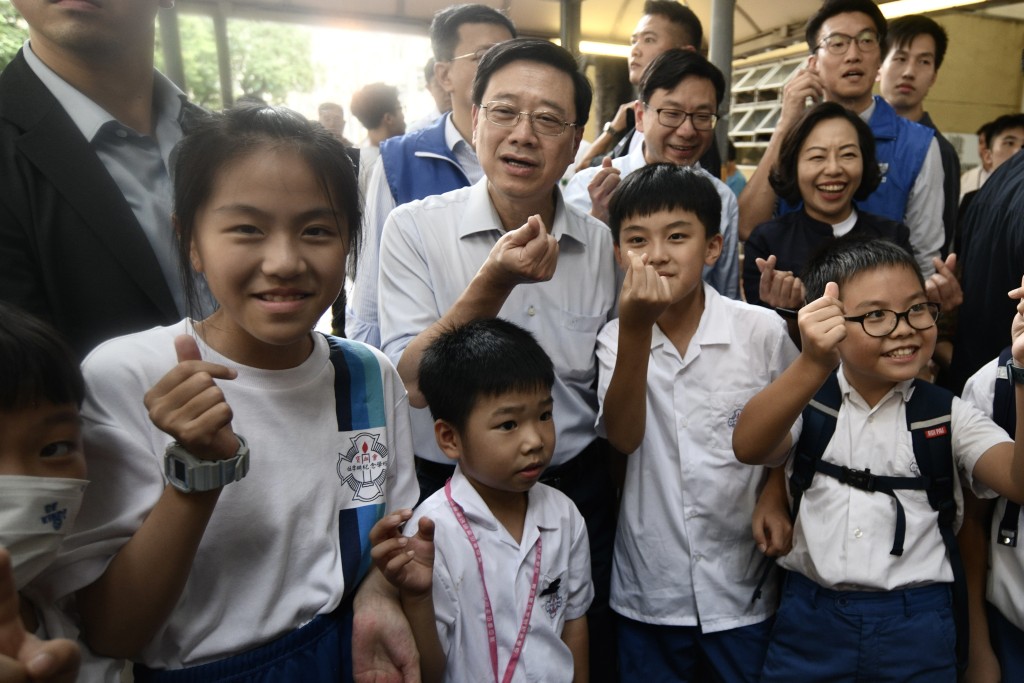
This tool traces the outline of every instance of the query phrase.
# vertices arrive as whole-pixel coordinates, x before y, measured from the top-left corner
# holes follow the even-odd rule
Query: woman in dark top
[[[778,308],[797,309],[803,305],[804,289],[799,277],[810,256],[823,245],[841,236],[889,239],[910,252],[909,229],[903,224],[856,210],[854,200],[867,198],[881,181],[871,129],[856,115],[835,102],[825,102],[810,108],[784,138],[781,154],[768,179],[777,195],[793,206],[802,202],[801,208],[756,227],[744,247],[743,286],[747,302]]]

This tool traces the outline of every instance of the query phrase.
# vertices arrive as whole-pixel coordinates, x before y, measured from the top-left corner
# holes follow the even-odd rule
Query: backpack
[[[1015,393],[1013,377],[1006,366],[1012,361],[1011,347],[1007,346],[1000,354],[993,397],[993,421],[1005,430],[1012,439],[1015,435],[1016,423],[1016,412]],[[1005,547],[1016,547],[1021,506],[1007,499],[1003,517],[998,528],[996,539],[997,545]]]
[[[902,556],[906,527],[905,512],[895,490],[925,490],[931,507],[938,513],[938,525],[954,574],[953,599],[954,616],[957,632],[957,662],[961,671],[966,664],[968,642],[966,581],[954,529],[957,507],[954,496],[955,476],[951,437],[951,409],[953,393],[921,380],[914,380],[912,396],[906,404],[907,429],[911,433],[914,454],[920,476],[912,477],[882,476],[872,474],[869,469],[858,470],[824,461],[822,456],[834,434],[842,398],[837,375],[835,370],[804,410],[802,432],[796,448],[790,482],[790,490],[793,500],[792,519],[796,520],[802,495],[809,487],[815,474],[822,473],[861,490],[883,493],[895,498],[897,521],[891,555]]]

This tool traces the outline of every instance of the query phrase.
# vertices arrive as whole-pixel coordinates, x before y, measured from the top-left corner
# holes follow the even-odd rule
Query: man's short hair
[[[476,320],[442,332],[424,351],[419,367],[418,384],[435,420],[444,420],[460,431],[464,429],[470,414],[480,398],[498,396],[513,392],[540,390],[550,391],[554,383],[554,373],[552,361],[530,332],[508,321],[498,318]]]
[[[395,114],[402,108],[399,100],[397,87],[378,82],[365,86],[353,95],[350,105],[351,112],[367,130],[379,127],[385,115],[389,113]]]
[[[769,175],[769,182],[776,194],[791,205],[797,205],[801,200],[798,182],[798,166],[801,149],[814,128],[826,120],[841,119],[850,123],[856,131],[863,164],[861,182],[854,194],[854,200],[866,200],[877,188],[881,181],[881,173],[877,164],[875,139],[870,127],[856,114],[836,102],[822,102],[806,110],[783,138],[778,159],[771,169]]]
[[[659,89],[672,90],[687,77],[694,76],[711,81],[716,93],[716,102],[720,107],[725,93],[725,79],[721,71],[704,57],[690,50],[674,48],[666,51],[654,58],[644,71],[639,85],[642,102],[647,103],[655,91]]]
[[[434,16],[430,26],[429,32],[434,59],[439,62],[448,62],[456,56],[454,52],[459,40],[458,29],[464,24],[476,23],[483,24],[493,24],[506,28],[514,39],[517,35],[515,26],[505,14],[485,5],[479,4],[460,4],[447,7],[437,12]]]
[[[698,50],[701,48],[703,33],[701,22],[695,13],[689,8],[673,0],[646,0],[643,11],[643,15],[655,15],[664,17],[670,22],[678,26],[683,32],[683,42],[679,47],[690,46]]]
[[[841,295],[843,286],[860,273],[883,267],[903,267],[915,274],[923,291],[925,284],[919,266],[911,253],[893,242],[883,239],[871,239],[855,235],[847,235],[828,243],[811,257],[804,271],[802,279],[806,289],[806,302],[809,303],[823,296],[825,287],[828,282],[834,282],[839,286]]]
[[[703,171],[670,163],[656,163],[646,165],[628,175],[615,190],[609,202],[609,223],[614,243],[618,243],[622,224],[633,217],[646,217],[662,211],[687,211],[693,213],[704,226],[707,239],[719,234],[722,208],[721,199],[713,183]]]
[[[986,147],[991,149],[993,141],[1004,132],[1013,128],[1024,128],[1024,114],[1019,113],[1002,115],[986,125],[984,132]]]
[[[828,19],[839,14],[857,12],[865,14],[872,20],[879,35],[879,41],[882,54],[886,54],[886,46],[887,24],[885,17],[873,0],[826,0],[817,12],[811,16],[806,25],[805,37],[809,49],[812,54],[816,51],[820,40],[818,36],[822,26]]]
[[[332,102],[323,102],[318,107],[318,113],[322,113],[328,111],[338,111],[344,114],[344,111],[340,104]]]
[[[472,89],[473,104],[479,105],[483,104],[482,99],[490,78],[494,73],[511,63],[518,61],[536,62],[550,66],[569,75],[573,83],[577,130],[581,130],[589,118],[590,108],[593,94],[590,82],[580,71],[575,57],[565,49],[546,40],[529,38],[520,38],[500,43],[489,49],[479,61]]]
[[[924,15],[908,15],[894,19],[888,24],[887,41],[890,49],[909,48],[914,39],[921,35],[928,35],[932,37],[935,45],[935,70],[938,71],[942,64],[948,45],[948,36],[944,28],[934,20]]]

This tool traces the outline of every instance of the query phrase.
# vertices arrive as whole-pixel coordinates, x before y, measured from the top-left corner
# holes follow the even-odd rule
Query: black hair
[[[481,397],[493,397],[512,392],[551,389],[554,383],[554,373],[552,361],[530,332],[508,321],[498,318],[476,320],[444,331],[424,350],[419,369],[418,385],[428,404],[434,419],[447,421],[458,430],[463,430],[474,407]]]
[[[85,397],[85,387],[78,359],[54,328],[11,304],[0,301],[0,411],[11,412],[35,406],[45,401],[55,404],[73,403],[80,407]]]
[[[868,125],[856,114],[836,102],[824,102],[807,109],[783,138],[778,159],[769,172],[769,182],[776,194],[793,206],[801,201],[798,183],[798,168],[800,152],[804,143],[814,129],[822,122],[833,119],[842,119],[850,123],[856,131],[862,159],[862,175],[860,184],[854,194],[854,200],[863,200],[872,194],[881,182],[881,174],[877,162],[874,136]]]
[[[515,61],[525,61],[541,63],[555,68],[569,75],[573,82],[577,130],[582,130],[588,120],[593,93],[590,82],[580,70],[575,57],[562,47],[543,39],[521,38],[500,43],[489,49],[479,61],[472,88],[473,103],[479,106],[483,104],[482,99],[492,75],[505,66]]]
[[[1004,132],[1012,128],[1024,128],[1024,114],[1020,113],[1008,114],[1000,116],[988,124],[984,131],[986,147],[991,150],[993,141]]]
[[[485,5],[479,4],[460,4],[447,7],[435,13],[429,29],[429,32],[434,59],[438,62],[446,62],[452,60],[459,40],[459,27],[465,24],[493,24],[507,29],[513,38],[517,37],[515,26],[505,14]]]
[[[679,210],[692,212],[704,226],[706,238],[710,238],[720,233],[722,204],[719,194],[711,180],[703,171],[670,163],[656,163],[646,165],[630,174],[617,186],[609,202],[609,226],[612,232],[614,243],[618,243],[622,224],[634,217],[646,217],[658,212]]]
[[[673,0],[646,0],[643,10],[643,15],[656,15],[664,17],[681,28],[684,34],[684,43],[678,47],[690,46],[698,50],[702,47],[703,32],[701,22],[695,13],[689,8]]]
[[[639,86],[642,102],[647,103],[657,89],[672,90],[687,77],[697,77],[711,81],[716,92],[716,106],[721,106],[725,92],[725,79],[721,71],[704,57],[694,51],[675,48],[666,51],[654,58],[644,70]]]
[[[367,130],[377,128],[387,113],[396,114],[401,108],[397,87],[378,82],[363,87],[353,95],[350,105],[350,111]]]
[[[333,102],[323,102],[318,107],[318,112],[322,112],[326,110],[335,110],[339,111],[344,115],[344,110],[341,105]]]
[[[887,42],[891,49],[909,48],[914,39],[921,35],[928,35],[932,37],[935,45],[935,71],[937,72],[942,65],[948,45],[948,36],[944,28],[933,19],[923,15],[908,15],[894,19],[888,25]]]
[[[882,55],[886,54],[887,23],[885,17],[873,0],[826,0],[817,12],[809,18],[806,26],[805,37],[809,49],[812,54],[816,52],[820,40],[818,35],[823,24],[832,17],[840,14],[857,12],[867,15],[872,21],[879,36],[879,42]]]
[[[337,216],[339,224],[346,233],[348,252],[353,259],[359,250],[361,215],[355,170],[343,144],[324,128],[287,108],[263,104],[246,104],[198,119],[177,147],[173,173],[174,191],[174,210],[179,262],[189,314],[196,315],[202,312],[196,285],[196,274],[191,265],[191,248],[198,212],[209,199],[221,171],[228,165],[261,149],[286,149],[298,153],[309,165]]]
[[[883,267],[905,268],[915,274],[923,291],[925,286],[924,280],[917,262],[909,251],[888,240],[882,239],[869,239],[862,236],[848,235],[827,243],[811,257],[804,271],[802,279],[806,289],[806,302],[809,303],[821,297],[828,282],[834,282],[839,286],[841,294],[843,285],[860,273]]]

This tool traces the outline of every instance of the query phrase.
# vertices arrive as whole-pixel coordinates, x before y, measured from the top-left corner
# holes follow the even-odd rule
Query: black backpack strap
[[[954,575],[953,594],[953,609],[957,632],[957,654],[958,666],[962,671],[966,664],[968,648],[967,593],[963,564],[954,530],[957,511],[954,489],[958,481],[955,476],[952,447],[951,418],[952,392],[915,379],[913,396],[906,406],[907,426],[912,435],[914,454],[922,478],[928,482],[927,493],[930,505],[937,513],[940,533],[946,548]]]
[[[793,498],[792,517],[795,523],[803,493],[809,488],[824,452],[833,437],[842,400],[837,374],[834,370],[803,411],[803,421],[801,433],[795,452],[792,472],[790,476],[790,492]]]
[[[999,355],[993,402],[993,420],[1006,431],[1011,438],[1015,437],[1016,419],[1015,392],[1013,377],[1006,366],[1012,361],[1011,347],[1007,346]],[[1007,499],[1003,515],[998,528],[996,544],[1006,547],[1016,547],[1021,506]]]

